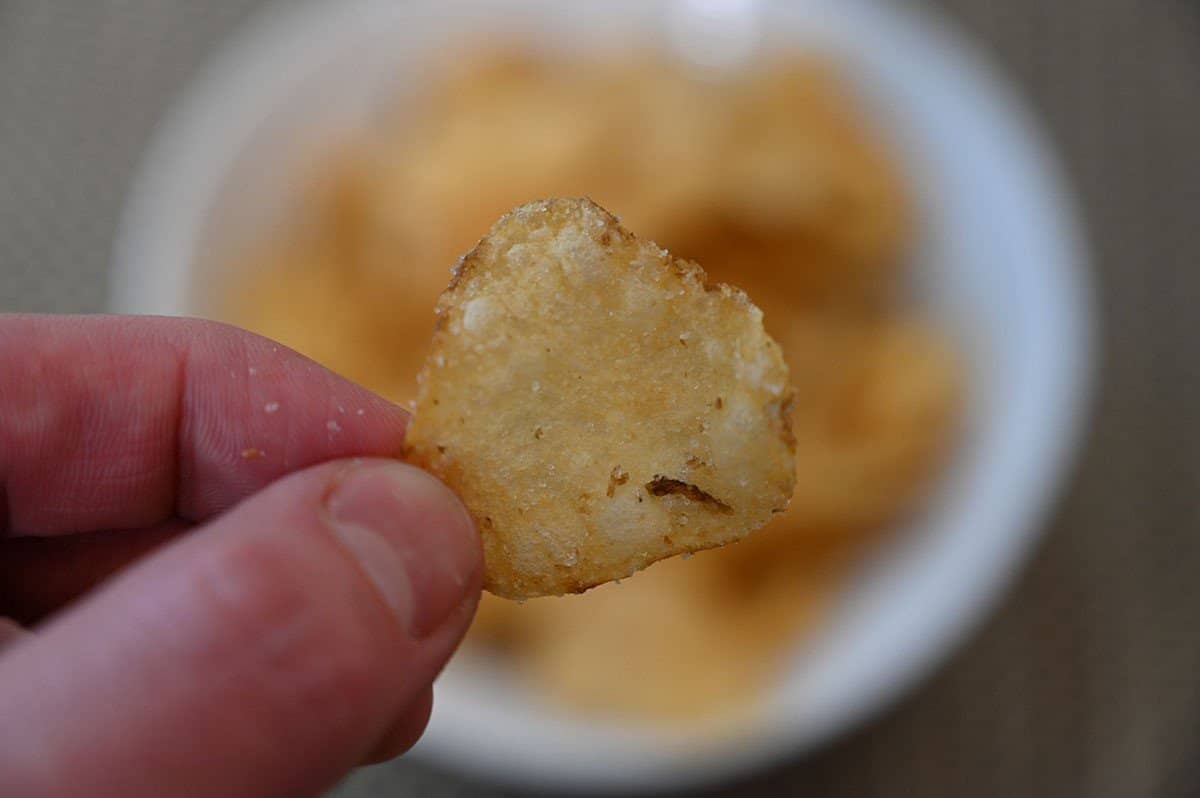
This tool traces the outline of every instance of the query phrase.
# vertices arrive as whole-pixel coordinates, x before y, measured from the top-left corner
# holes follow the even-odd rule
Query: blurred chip
[[[227,317],[284,342],[397,401],[411,400],[428,345],[428,330],[452,261],[500,214],[531,197],[589,195],[619,212],[626,226],[703,265],[710,278],[742,286],[765,313],[766,330],[780,342],[797,392],[792,412],[799,480],[789,509],[739,543],[658,564],[629,581],[574,596],[517,603],[485,595],[470,635],[563,705],[598,712],[677,719],[738,710],[767,685],[792,648],[819,628],[862,553],[920,505],[946,456],[960,411],[961,369],[944,334],[913,315],[899,292],[916,217],[904,175],[842,75],[822,60],[795,54],[699,80],[654,52],[613,59],[535,55],[518,46],[481,46],[437,70],[421,91],[313,168],[295,226],[238,262]],[[711,486],[694,466],[689,479],[664,468],[639,482],[624,462],[575,468],[587,500],[565,493],[571,482],[545,468],[538,479],[575,503],[533,510],[551,517],[633,496],[685,506]],[[576,436],[593,435],[608,422],[600,402],[596,416],[569,431],[537,424],[524,445],[549,441],[561,454]],[[488,454],[500,475],[521,467],[527,490],[537,455],[508,445]],[[641,348],[641,340],[615,341],[592,335],[617,364]],[[549,559],[578,557],[556,534],[540,538]],[[531,421],[509,409],[513,430]],[[519,372],[527,398],[534,394],[530,375]]]
[[[806,347],[821,348],[832,363],[809,369],[822,379],[802,381],[792,418],[797,438],[797,487],[784,522],[799,521],[810,527],[841,529],[876,528],[910,513],[946,452],[960,407],[960,365],[943,339],[923,323],[908,318],[862,321],[836,335],[826,329],[797,325],[781,334],[796,362]]]

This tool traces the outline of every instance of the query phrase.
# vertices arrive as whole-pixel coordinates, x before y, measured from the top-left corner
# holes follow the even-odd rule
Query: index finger
[[[328,460],[354,456],[395,456],[401,448],[408,415],[400,408],[277,343],[237,328],[201,320],[114,316],[63,317],[15,314],[0,318],[0,534],[50,535],[97,530],[145,527],[175,517],[196,523],[217,514],[287,473]]]

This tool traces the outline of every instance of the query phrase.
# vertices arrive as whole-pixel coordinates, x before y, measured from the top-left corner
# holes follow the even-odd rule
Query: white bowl
[[[924,234],[915,261],[914,297],[954,333],[969,364],[970,395],[965,430],[955,462],[920,516],[866,562],[818,638],[798,653],[786,677],[765,703],[760,723],[736,737],[668,740],[625,725],[587,723],[544,707],[482,662],[459,660],[441,678],[432,725],[415,753],[477,777],[527,786],[619,789],[681,787],[722,779],[811,749],[878,711],[932,670],[996,602],[1034,542],[1082,431],[1091,361],[1092,309],[1078,219],[1058,166],[1036,124],[1009,84],[943,22],[907,4],[848,0],[777,2],[745,0],[612,0],[602,3],[345,0],[334,3],[280,3],[257,18],[214,58],[168,116],[145,159],[126,209],[115,253],[112,301],[118,312],[205,313],[209,288],[222,277],[200,269],[287,213],[289,189],[314,147],[366,123],[380,103],[419,79],[432,48],[445,47],[464,27],[499,26],[551,48],[608,47],[658,31],[662,13],[686,5],[701,15],[754,10],[771,41],[818,48],[840,63],[909,170],[923,214]]]

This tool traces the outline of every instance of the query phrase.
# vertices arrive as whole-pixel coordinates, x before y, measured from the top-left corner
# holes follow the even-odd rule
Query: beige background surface
[[[737,793],[851,796],[1179,796],[1200,794],[1200,360],[1197,331],[1200,270],[1200,6],[1180,0],[942,0],[941,4],[989,47],[1020,82],[1049,123],[1085,203],[1105,320],[1102,380],[1089,444],[1043,548],[1001,610],[932,680],[870,727],[815,756],[737,787]],[[0,310],[93,311],[104,308],[108,248],[132,166],[165,104],[211,49],[259,0],[0,0]],[[339,793],[344,796],[501,794],[402,761],[358,773]]]

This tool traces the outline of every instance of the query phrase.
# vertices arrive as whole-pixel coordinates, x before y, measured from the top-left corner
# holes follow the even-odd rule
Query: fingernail
[[[341,480],[326,501],[331,528],[347,552],[352,556],[412,637],[420,639],[434,632],[463,601],[481,566],[481,551],[475,527],[462,504],[447,487],[426,472],[409,465],[391,462],[359,465]]]

